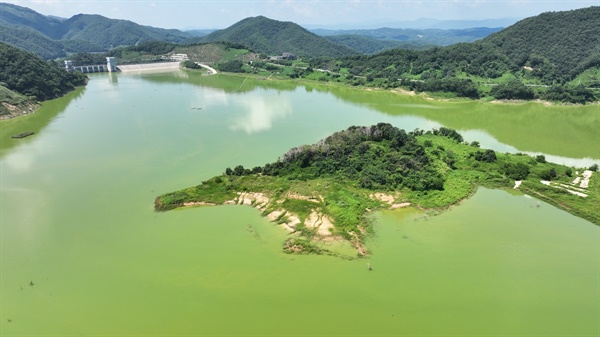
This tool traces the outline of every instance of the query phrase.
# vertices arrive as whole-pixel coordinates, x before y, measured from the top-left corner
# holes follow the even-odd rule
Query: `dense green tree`
[[[478,161],[492,163],[496,161],[497,157],[495,151],[490,149],[488,149],[484,151],[479,151],[475,153],[474,158]]]
[[[196,63],[192,61],[188,60],[187,60],[183,62],[182,61],[182,66],[188,69],[200,69],[201,67]]]
[[[243,62],[238,60],[232,60],[234,61],[230,61],[218,64],[218,67],[221,71],[226,72],[238,73],[242,73],[245,71],[241,68],[243,67]]]
[[[548,180],[549,181],[556,178],[557,176],[557,174],[554,168],[549,168],[551,169],[544,170],[539,174],[541,179],[546,180]]]
[[[582,103],[590,102],[596,100],[594,93],[590,90],[580,85],[578,86],[564,86],[554,85],[541,95],[542,98],[549,101],[556,101],[576,103]]]
[[[532,89],[524,85],[521,81],[516,79],[500,84],[492,88],[490,94],[498,99],[511,99],[528,100],[534,98],[534,93]]]
[[[569,177],[572,177],[573,172],[572,168],[567,167],[565,170],[565,175]]]
[[[439,129],[435,129],[433,130],[433,134],[438,135],[438,134],[455,140],[458,144],[463,142],[463,138],[461,134],[456,131],[456,130],[444,127],[440,127]]]
[[[74,66],[89,65],[93,65],[106,64],[106,54],[78,53],[69,56],[68,59],[72,61]]]
[[[448,92],[453,93],[460,97],[479,98],[479,94],[477,89],[473,82],[469,79],[448,78],[438,79],[433,78],[422,82],[412,81],[408,83],[408,87],[412,90],[416,91],[437,92]]]
[[[262,170],[264,175],[283,175],[297,178],[301,176],[305,179],[316,178],[322,176],[338,176],[355,181],[364,188],[377,189],[386,189],[400,187],[405,187],[414,190],[422,190],[443,189],[444,180],[431,164],[426,154],[423,146],[418,144],[413,134],[409,134],[384,122],[370,127],[351,127],[347,130],[335,133],[316,145],[304,146],[292,149],[286,153],[281,161],[265,165]]]
[[[504,165],[504,173],[510,178],[516,180],[522,180],[526,179],[530,172],[530,167],[526,164],[518,162],[516,163],[509,163]]]
[[[244,175],[245,171],[244,167],[241,165],[239,165],[235,167],[233,171],[233,175],[241,176]]]
[[[80,73],[70,73],[50,62],[45,61],[33,54],[5,44],[0,43],[0,82],[4,83],[7,88],[24,95],[32,97],[37,100],[46,100],[58,97],[75,88],[86,83],[86,76]]]

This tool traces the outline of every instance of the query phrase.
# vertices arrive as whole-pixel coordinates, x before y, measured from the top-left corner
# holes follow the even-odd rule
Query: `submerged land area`
[[[594,173],[598,167],[574,168],[547,162],[543,155],[533,157],[523,154],[504,154],[480,148],[477,142],[466,143],[461,135],[454,130],[443,127],[427,131],[419,130],[408,132],[385,123],[369,126],[356,126],[337,132],[315,144],[293,148],[276,161],[250,169],[239,165],[196,186],[158,196],[155,201],[156,211],[165,211],[180,207],[235,204],[256,207],[267,217],[294,234],[282,244],[284,251],[290,253],[311,253],[336,255],[319,246],[320,241],[348,240],[355,248],[359,257],[369,255],[364,241],[373,233],[371,213],[377,210],[407,207],[418,207],[434,214],[460,202],[474,193],[479,186],[519,191],[533,196],[600,226],[600,217],[596,209],[600,199],[600,185]]]

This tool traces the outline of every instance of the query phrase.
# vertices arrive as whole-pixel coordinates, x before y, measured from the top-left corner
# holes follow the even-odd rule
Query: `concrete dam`
[[[73,66],[72,61],[67,59],[65,62],[65,69],[70,72],[75,71],[86,73],[111,72],[135,72],[152,70],[179,69],[179,62],[175,61],[154,63],[123,65],[117,66],[114,57],[107,57],[107,64],[95,65]]]

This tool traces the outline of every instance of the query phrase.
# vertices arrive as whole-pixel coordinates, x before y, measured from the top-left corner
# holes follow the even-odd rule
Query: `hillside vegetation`
[[[169,53],[186,53],[192,61],[212,63],[223,72],[254,73],[269,78],[298,78],[388,89],[401,88],[448,98],[459,97],[508,100],[539,99],[558,102],[583,103],[598,101],[600,97],[600,6],[562,12],[553,12],[526,19],[477,41],[421,50],[423,46],[415,44],[410,48],[396,46],[399,40],[410,41],[419,30],[397,30],[385,28],[374,30],[357,30],[361,35],[318,36],[293,23],[273,20],[261,16],[244,19],[228,28],[200,37],[184,40],[188,44],[175,43],[185,38],[182,32],[140,26],[129,21],[108,19],[97,15],[78,15],[66,20],[46,17],[19,6],[0,4],[7,14],[0,21],[0,35],[10,43],[28,48],[46,56],[70,53],[77,50],[91,51],[129,44],[134,46],[111,48],[107,54],[77,53],[69,57],[77,64],[91,64],[104,63],[103,56],[115,56],[120,64],[128,63],[162,61]],[[449,37],[473,39],[491,33],[495,28],[473,28],[443,32]],[[267,56],[285,53],[294,53],[300,60],[270,60]],[[45,29],[47,36],[34,29]],[[372,55],[380,49],[389,49]]]
[[[461,97],[476,99],[526,100],[539,99],[557,102],[584,103],[597,101],[600,97],[600,7],[591,7],[567,12],[549,13],[523,20],[508,28],[478,41],[422,50],[399,48],[384,51],[373,55],[357,54],[345,57],[315,56],[296,61],[271,61],[264,59],[266,47],[259,45],[262,50],[248,47],[263,55],[262,62],[257,62],[255,57],[245,60],[241,58],[221,69],[222,71],[254,73],[269,78],[298,78],[388,89],[401,88],[418,92],[425,92],[446,98]],[[246,19],[224,31],[215,32],[213,36],[237,36],[237,50],[244,51],[244,46],[260,37],[259,41],[274,41],[279,27],[294,27],[289,23],[282,23],[260,17]],[[330,38],[365,52],[391,47],[390,41],[375,40],[369,37],[339,35]],[[575,31],[580,33],[567,35]]]
[[[402,47],[408,49],[417,49],[426,48],[432,46],[412,44],[394,40],[384,40],[362,35],[346,34],[348,35],[340,35],[326,36],[327,39],[337,44],[344,45],[352,49],[365,54],[372,54],[386,50]]]
[[[69,73],[55,64],[44,61],[32,53],[26,52],[6,44],[0,43],[0,86],[2,87],[0,99],[4,106],[8,106],[5,103],[12,105],[29,102],[46,100],[59,97],[78,86],[85,84],[86,78],[83,74],[77,73]],[[4,109],[5,114],[10,112]]]
[[[212,64],[224,63],[236,60],[245,63],[252,62],[260,60],[260,55],[243,45],[233,43],[219,42],[215,43],[204,43],[188,45],[180,45],[175,48],[175,52],[187,54],[190,60]]]
[[[35,53],[46,60],[65,56],[70,53],[106,51],[110,48],[150,41],[158,41],[179,42],[191,37],[193,35],[176,30],[172,30],[143,26],[130,21],[110,19],[99,15],[90,15],[80,14],[65,20],[45,16],[25,7],[0,2],[0,42],[4,42]]]
[[[600,186],[595,174],[589,182],[589,187],[580,187],[572,181],[578,176],[576,169],[546,162],[544,155],[534,158],[520,154],[501,154],[491,150],[480,149],[477,142],[466,144],[456,131],[444,127],[426,132],[420,131],[407,132],[385,123],[364,127],[354,126],[336,133],[313,145],[307,145],[291,149],[277,161],[250,169],[239,165],[233,168],[226,168],[223,174],[203,182],[199,185],[159,196],[155,201],[155,210],[164,211],[183,206],[203,205],[244,204],[259,208],[264,215],[300,236],[287,240],[283,248],[288,253],[325,252],[317,246],[318,241],[337,238],[351,242],[356,248],[359,255],[367,255],[363,242],[372,231],[369,213],[375,209],[405,207],[411,204],[426,209],[443,209],[468,197],[480,186],[492,188],[513,188],[516,180],[522,182],[520,189],[599,225],[600,217],[595,208],[600,200]]]
[[[480,44],[494,47],[494,49],[506,56],[518,67],[528,66],[533,68],[536,76],[541,77],[546,84],[555,81],[565,82],[575,77],[586,69],[595,66],[600,66],[600,6],[570,11],[543,13],[537,16],[524,19],[513,25],[482,40]]]
[[[402,86],[411,90],[433,92],[444,92],[463,97],[477,98],[487,96],[505,99],[539,98],[554,101],[564,101],[582,103],[597,100],[593,91],[600,88],[600,78],[588,74],[597,74],[592,69],[600,68],[600,6],[564,12],[547,13],[521,21],[510,27],[474,43],[461,43],[446,47],[438,47],[424,51],[396,49],[373,55],[357,55],[336,60],[326,59],[313,59],[310,65],[314,68],[324,68],[343,75],[351,84],[393,87]],[[579,78],[587,70],[588,76]],[[579,79],[574,86],[573,79]]]
[[[359,52],[335,43],[308,31],[295,23],[289,22],[283,22],[266,18],[261,16],[244,19],[225,29],[214,32],[204,37],[191,39],[185,42],[190,43],[227,42],[242,44],[259,53],[270,55],[279,55],[285,52],[292,53],[302,57],[317,56],[339,57],[356,54]]]
[[[55,32],[54,38],[68,40],[81,40],[90,41],[106,49],[121,46],[135,45],[137,43],[152,41],[179,42],[189,37],[189,34],[173,29],[163,29],[140,25],[130,21],[110,19],[99,15],[90,15],[80,14],[63,21],[61,26]]]

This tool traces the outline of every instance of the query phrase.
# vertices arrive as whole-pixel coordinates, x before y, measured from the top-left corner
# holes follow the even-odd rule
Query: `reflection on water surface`
[[[164,213],[153,213],[153,200],[158,194],[197,184],[238,164],[250,167],[273,161],[292,147],[312,143],[348,126],[386,122],[410,130],[444,125],[467,131],[465,135],[504,152],[522,149],[523,143],[544,154],[599,158],[596,148],[576,149],[579,143],[596,141],[598,136],[582,127],[579,137],[563,138],[567,146],[544,147],[555,144],[543,129],[549,123],[542,121],[534,132],[509,137],[502,123],[488,125],[467,110],[462,124],[453,115],[478,104],[444,104],[377,93],[318,87],[309,92],[288,83],[280,84],[218,77],[202,78],[186,73],[141,76],[119,75],[113,78],[94,74],[86,90],[45,105],[46,110],[2,126],[0,165],[1,335],[322,335],[598,335],[600,246],[598,227],[538,201],[500,191],[481,189],[473,198],[437,217],[412,209],[376,214],[376,232],[369,244],[374,253],[369,260],[348,261],[322,256],[292,256],[281,253],[281,244],[289,235],[253,209],[239,206],[201,207]],[[37,133],[22,142],[5,142],[5,135],[27,128]],[[511,113],[506,116],[514,126],[523,124],[529,117]],[[581,120],[562,125],[570,135]],[[492,110],[481,111],[494,123],[498,113]],[[410,106],[433,104],[437,110]],[[560,118],[551,114],[543,118],[557,122]],[[544,145],[536,141],[530,137],[543,137]]]

